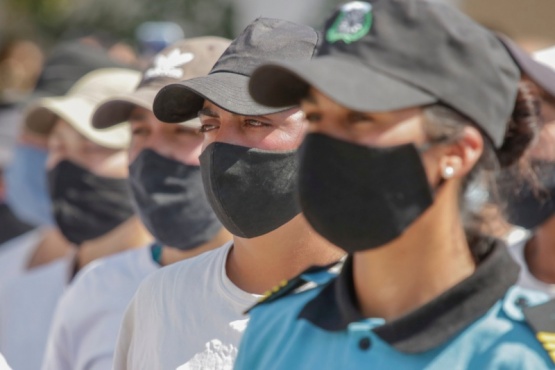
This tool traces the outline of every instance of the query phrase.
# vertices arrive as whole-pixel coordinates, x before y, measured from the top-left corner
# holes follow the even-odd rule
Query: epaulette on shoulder
[[[555,363],[555,298],[542,304],[523,308],[523,313],[527,322],[535,332],[537,340],[541,343],[543,347],[547,352],[553,362]]]
[[[338,269],[342,266],[344,259],[324,266],[314,266],[310,267],[292,279],[282,281],[277,285],[264,293],[260,299],[251,307],[244,312],[244,314],[248,314],[254,308],[267,303],[273,302],[294,292],[301,290],[306,286],[313,284],[312,280],[306,278],[307,275],[314,274],[320,272],[328,271],[332,272]]]

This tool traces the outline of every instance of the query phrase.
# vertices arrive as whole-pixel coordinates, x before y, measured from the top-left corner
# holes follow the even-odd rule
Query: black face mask
[[[300,212],[295,196],[295,181],[297,165],[296,151],[278,152],[268,151],[218,142],[211,144],[205,149],[200,158],[202,175],[205,190],[209,200],[219,219],[226,228],[233,234],[240,237],[251,238],[271,232],[289,221]]]
[[[69,241],[78,245],[88,240],[96,239],[112,230],[134,215],[126,178],[121,179],[98,176],[71,162],[65,160],[58,163],[53,169],[48,172],[49,189],[53,204],[53,210],[56,222],[62,233]]]
[[[328,240],[350,253],[379,247],[399,237],[433,202],[433,195],[417,148],[411,144],[385,148],[367,147],[350,143],[319,134],[308,134],[300,148],[299,191],[300,204],[305,216],[314,229]]]
[[[518,193],[514,193],[513,181],[504,177],[511,176],[507,173],[503,178],[501,186],[505,185],[511,188],[511,191],[507,190],[502,191],[503,196],[507,199],[507,210],[506,214],[508,221],[512,224],[528,229],[533,229],[540,226],[555,214],[555,163],[544,161],[534,160],[531,165],[536,169],[539,178],[540,188],[536,192],[529,183],[525,183],[519,186]]]
[[[191,166],[162,156],[151,150],[147,149],[142,151],[130,166],[130,175],[129,180],[134,198],[140,217],[147,228],[158,241],[166,245],[183,250],[189,250],[199,246],[209,241],[221,230],[222,226],[212,210],[204,192],[200,170],[199,166]]]

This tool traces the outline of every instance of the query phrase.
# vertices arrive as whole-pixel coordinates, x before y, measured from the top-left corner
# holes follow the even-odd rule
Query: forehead
[[[318,106],[319,109],[331,110],[340,113],[358,113],[372,115],[390,116],[392,115],[404,117],[408,117],[422,113],[422,106],[404,108],[392,111],[357,111],[350,108],[335,101],[315,88],[311,87],[309,91],[301,102],[301,108],[311,105]]]

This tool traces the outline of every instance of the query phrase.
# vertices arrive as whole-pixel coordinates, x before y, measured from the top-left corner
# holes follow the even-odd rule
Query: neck
[[[376,249],[355,253],[353,259],[353,280],[361,311],[365,317],[380,317],[389,321],[400,317],[427,303],[472,274],[476,268],[467,242],[460,218],[457,202],[446,202],[441,199],[456,190],[445,184],[436,194],[436,199],[431,207],[422,215],[399,237],[393,241]]]
[[[533,276],[543,282],[550,284],[555,284],[555,269],[552,268],[555,266],[555,217],[552,216],[538,228],[535,231],[533,238],[527,243],[524,256],[529,269]]]
[[[168,246],[164,246],[162,252],[161,261],[161,265],[165,266],[179,261],[197,256],[203,253],[221,246],[230,240],[231,240],[232,236],[226,229],[222,228],[210,241],[201,245],[190,250],[180,250],[176,248]]]
[[[98,238],[86,242],[81,245],[77,253],[77,268],[80,269],[89,263],[96,259],[131,249],[143,246],[152,240],[151,236],[144,227],[137,216],[134,216],[106,234]]]
[[[42,239],[37,245],[33,254],[28,263],[28,269],[29,269],[43,265],[68,255],[74,249],[71,245],[62,235],[58,229],[53,227],[51,228],[43,229],[42,234]]]
[[[325,265],[337,261],[346,253],[325,240],[312,230],[303,215],[298,215],[290,221],[272,232],[255,238],[247,239],[234,236],[234,245],[228,257],[226,266],[227,274],[233,283],[243,290],[252,293],[261,294],[280,283],[283,279],[288,279],[297,275],[309,267],[315,265]]]

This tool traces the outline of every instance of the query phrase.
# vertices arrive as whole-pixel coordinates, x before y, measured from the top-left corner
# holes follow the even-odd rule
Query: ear
[[[471,126],[466,126],[463,130],[461,137],[455,142],[449,145],[441,157],[440,162],[440,176],[446,180],[453,178],[463,178],[471,171],[478,161],[483,153],[484,145],[482,134],[475,128]]]

